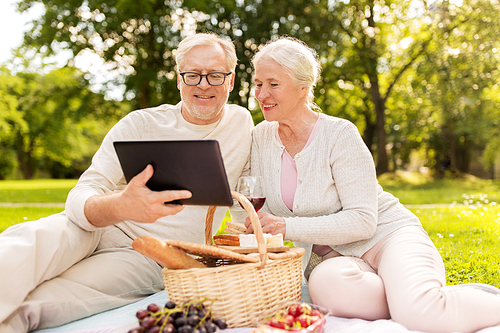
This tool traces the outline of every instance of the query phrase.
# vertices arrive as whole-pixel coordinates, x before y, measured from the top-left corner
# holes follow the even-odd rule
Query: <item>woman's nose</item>
[[[261,87],[257,93],[256,91],[256,98],[260,100],[264,99],[269,96],[269,90],[265,88]]]

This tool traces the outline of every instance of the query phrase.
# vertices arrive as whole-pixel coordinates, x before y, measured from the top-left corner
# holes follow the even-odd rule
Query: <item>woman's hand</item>
[[[286,228],[286,224],[284,218],[275,216],[271,214],[263,212],[258,212],[257,214],[261,225],[263,233],[267,233],[275,235],[281,233],[285,239]],[[245,223],[247,228],[246,234],[254,233],[254,230],[251,224],[249,217],[247,217]]]

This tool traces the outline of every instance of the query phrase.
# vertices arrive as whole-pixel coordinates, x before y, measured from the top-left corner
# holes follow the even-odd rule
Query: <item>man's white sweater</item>
[[[71,220],[82,228],[91,231],[96,229],[86,218],[84,212],[84,206],[87,199],[94,195],[106,194],[122,190],[127,185],[113,146],[113,141],[134,140],[192,140],[213,139],[218,140],[223,158],[230,188],[234,190],[238,179],[242,173],[248,172],[251,143],[251,132],[253,128],[253,122],[250,114],[247,109],[234,105],[226,105],[223,115],[219,122],[208,125],[196,125],[188,122],[181,116],[181,103],[174,105],[166,105],[132,112],[119,121],[109,132],[104,139],[101,146],[94,156],[90,168],[83,173],[75,187],[70,191],[66,203],[66,213]],[[179,214],[161,218],[152,224],[138,223],[131,221],[125,221],[115,225],[132,238],[148,235],[163,239],[174,239],[200,243],[204,243],[204,229],[207,206],[186,206]],[[216,232],[226,213],[228,207],[219,207],[214,217],[213,233]]]

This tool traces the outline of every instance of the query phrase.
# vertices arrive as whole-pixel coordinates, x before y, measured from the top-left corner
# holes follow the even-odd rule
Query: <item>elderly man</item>
[[[25,332],[38,328],[51,327],[136,301],[163,289],[161,266],[132,249],[131,244],[136,237],[149,235],[162,239],[176,239],[200,243],[204,243],[204,224],[207,207],[195,206],[165,205],[168,201],[191,197],[188,191],[151,192],[145,185],[154,172],[150,165],[126,184],[113,145],[114,140],[191,140],[214,139],[219,141],[230,187],[234,189],[239,176],[247,172],[253,124],[249,111],[239,106],[226,104],[229,94],[233,88],[237,59],[233,43],[212,34],[196,34],[186,38],[180,43],[176,54],[178,87],[182,101],[176,105],[163,105],[130,113],[116,124],[105,137],[90,166],[83,174],[69,194],[64,212],[35,221],[18,224],[0,233],[0,332]],[[225,214],[225,209],[217,209],[213,227],[220,225]]]

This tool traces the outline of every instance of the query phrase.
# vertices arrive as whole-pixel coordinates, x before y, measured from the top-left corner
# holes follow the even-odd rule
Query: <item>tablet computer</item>
[[[187,140],[183,141],[117,141],[113,143],[127,183],[136,175],[145,169],[149,163],[154,167],[154,174],[146,184],[152,191],[173,190],[188,190],[192,192],[192,198],[180,200],[171,203],[190,205],[231,206],[233,202],[218,141],[214,140]]]

